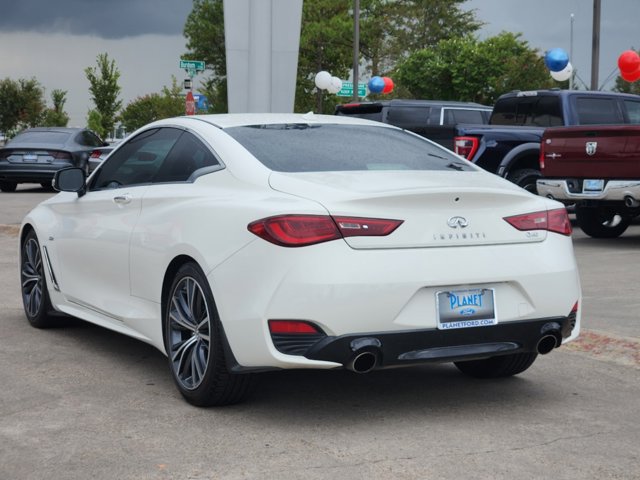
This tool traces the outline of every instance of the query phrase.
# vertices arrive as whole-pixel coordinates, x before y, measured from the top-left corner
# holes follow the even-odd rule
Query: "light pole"
[[[353,101],[356,102],[359,100],[358,92],[359,70],[359,27],[360,5],[360,0],[354,0],[354,23],[353,68]]]
[[[571,13],[570,18],[570,48],[569,57],[571,62],[574,62],[573,55],[573,50],[574,28],[574,15],[575,14]],[[569,80],[569,90],[573,90],[574,81],[575,65]]]
[[[598,90],[599,51],[600,49],[600,24],[601,0],[594,0],[593,7],[593,20],[592,43],[591,81],[591,90]]]

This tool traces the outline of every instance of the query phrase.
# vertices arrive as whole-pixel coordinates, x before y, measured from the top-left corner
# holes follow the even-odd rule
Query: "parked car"
[[[106,145],[95,133],[87,129],[77,128],[51,127],[47,128],[33,128],[25,130],[6,143],[4,147],[0,148],[0,190],[4,192],[14,191],[19,183],[40,183],[45,187],[50,187],[53,176],[56,171],[68,167],[74,166],[84,169],[88,174],[88,159],[91,152],[94,148]]]
[[[234,403],[245,398],[252,372],[290,368],[345,369],[360,373],[427,362],[453,362],[463,372],[474,377],[500,377],[520,374],[538,357],[577,337],[580,329],[580,287],[567,213],[562,204],[530,193],[461,159],[442,146],[390,125],[353,118],[307,114],[243,114],[182,117],[157,121],[135,132],[97,168],[87,182],[81,167],[57,171],[53,185],[62,192],[39,205],[25,217],[20,234],[21,289],[26,317],[38,329],[55,324],[57,310],[150,343],[166,354],[177,389],[192,404],[204,406]]]
[[[576,223],[587,235],[597,238],[615,238],[624,233],[633,220],[640,215],[640,125],[610,126],[593,125],[580,127],[548,128],[543,135],[540,157],[540,167],[544,177],[536,182],[539,194],[556,199],[568,205],[575,204]]]
[[[114,149],[115,145],[111,144],[108,146],[104,146],[96,148],[92,150],[88,160],[88,172],[89,174],[93,172],[107,157]]]
[[[454,146],[454,135],[453,126],[460,123],[486,124],[491,116],[492,108],[481,104],[470,102],[440,101],[434,100],[409,100],[396,99],[387,101],[366,102],[350,103],[336,106],[335,115],[358,117],[390,124],[410,130],[453,150]]]

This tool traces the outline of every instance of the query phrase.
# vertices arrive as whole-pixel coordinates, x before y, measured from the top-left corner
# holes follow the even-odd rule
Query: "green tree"
[[[64,105],[66,102],[67,91],[56,89],[51,92],[53,107],[46,110],[43,117],[42,124],[44,126],[57,127],[66,127],[69,121],[69,116],[64,110]]]
[[[414,98],[471,101],[492,105],[498,96],[514,89],[529,90],[555,86],[544,64],[542,56],[517,34],[504,32],[481,42],[471,36],[440,41],[436,47],[417,51],[398,65],[395,74],[396,79]]]
[[[0,81],[0,130],[9,136],[11,136],[21,129],[29,127],[34,127],[40,124],[46,105],[44,99],[44,90],[35,78],[27,79],[20,79],[16,81],[6,78]]]
[[[98,67],[88,67],[84,70],[87,78],[90,84],[91,99],[95,106],[95,110],[100,113],[101,121],[101,131],[104,133],[112,131],[115,123],[117,114],[122,106],[122,101],[118,99],[121,89],[118,83],[120,73],[115,64],[115,60],[109,60],[108,53],[98,54],[96,61]]]
[[[127,132],[131,132],[147,124],[160,119],[183,115],[185,114],[185,99],[181,92],[181,88],[178,84],[176,78],[172,76],[172,84],[170,88],[165,86],[160,94],[154,93],[139,97],[128,104],[121,113],[120,119]]]
[[[87,127],[93,131],[97,134],[102,138],[106,138],[108,131],[104,129],[103,125],[103,121],[101,113],[97,109],[89,110],[87,117]]]

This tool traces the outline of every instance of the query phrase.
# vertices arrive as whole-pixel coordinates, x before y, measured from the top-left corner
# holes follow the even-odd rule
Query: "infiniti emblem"
[[[469,224],[468,220],[466,218],[459,216],[455,216],[448,219],[447,224],[452,228],[466,228]]]
[[[597,146],[597,142],[586,142],[586,151],[587,155],[591,156],[595,154],[596,152]]]

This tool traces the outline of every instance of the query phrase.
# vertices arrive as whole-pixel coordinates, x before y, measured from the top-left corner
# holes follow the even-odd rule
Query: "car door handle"
[[[123,194],[125,195],[119,195],[114,197],[113,200],[116,204],[123,205],[128,204],[132,201],[132,197],[128,194]]]

